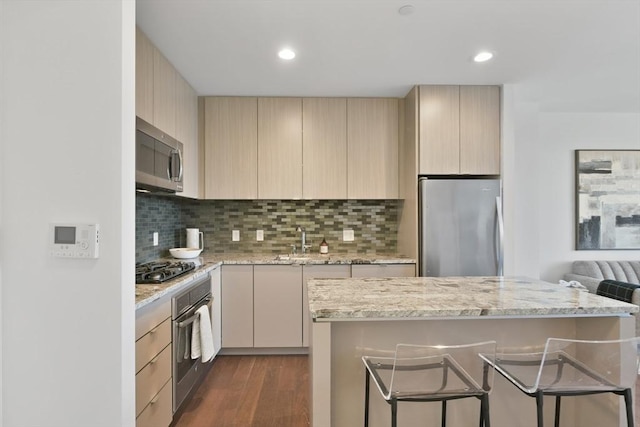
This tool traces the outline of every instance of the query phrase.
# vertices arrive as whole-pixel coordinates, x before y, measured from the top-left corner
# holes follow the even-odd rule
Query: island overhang
[[[638,312],[638,306],[589,293],[576,288],[568,288],[561,285],[523,277],[416,277],[412,278],[358,278],[336,279],[312,279],[307,283],[311,318],[314,322],[350,320],[446,318],[450,317],[549,316],[612,315]]]

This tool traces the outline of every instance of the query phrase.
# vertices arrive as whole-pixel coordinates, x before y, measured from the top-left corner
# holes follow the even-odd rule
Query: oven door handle
[[[181,329],[193,323],[199,316],[198,314],[194,314],[185,320],[177,322],[176,326]],[[208,297],[203,300],[203,304],[199,305],[198,309],[199,308],[203,305],[207,305],[207,307],[212,300],[212,297]]]

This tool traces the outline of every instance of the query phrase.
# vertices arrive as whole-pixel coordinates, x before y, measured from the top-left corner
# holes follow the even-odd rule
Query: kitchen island
[[[542,346],[548,337],[587,339],[614,339],[632,337],[635,331],[633,318],[629,315],[638,311],[637,306],[571,288],[526,278],[476,277],[455,277],[433,278],[405,278],[317,279],[308,282],[311,323],[311,341],[310,350],[312,427],[348,427],[363,425],[364,387],[364,370],[360,356],[373,354],[392,356],[397,343],[448,345],[496,339],[499,349]],[[535,401],[516,390],[497,374],[490,399],[492,427],[522,427],[535,425]],[[608,395],[597,395],[563,401],[562,427],[615,426],[621,425],[619,398]],[[399,404],[399,426],[439,426],[440,406],[436,404]],[[456,401],[449,406],[448,421],[450,426],[476,425],[479,407],[475,401]],[[372,391],[370,427],[388,426],[390,409],[373,387]],[[548,402],[545,413],[545,423],[552,423],[553,401]]]

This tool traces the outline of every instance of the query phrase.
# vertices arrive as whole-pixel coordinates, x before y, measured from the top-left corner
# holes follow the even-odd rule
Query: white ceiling
[[[640,0],[330,0],[137,0],[137,23],[200,95],[307,96],[384,96],[403,97],[413,84],[517,84],[518,96],[527,101],[538,102],[542,111],[589,111],[640,112]],[[482,64],[473,63],[472,56],[482,48],[496,52],[493,61]],[[290,63],[277,58],[277,50],[286,45],[297,51],[297,57]],[[406,4],[414,5],[414,14],[401,16],[397,9]]]

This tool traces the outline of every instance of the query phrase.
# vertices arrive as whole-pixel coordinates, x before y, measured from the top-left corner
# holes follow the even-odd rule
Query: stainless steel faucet
[[[301,253],[304,254],[306,253],[306,249],[310,247],[311,246],[306,244],[306,232],[304,228],[304,227],[297,226],[296,230],[297,232],[301,232]]]

